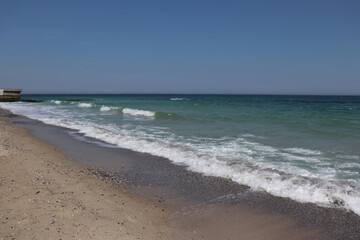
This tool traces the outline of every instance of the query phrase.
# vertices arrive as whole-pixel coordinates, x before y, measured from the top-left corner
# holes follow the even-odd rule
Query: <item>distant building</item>
[[[0,89],[0,102],[5,102],[18,101],[20,99],[20,95],[22,91],[22,89]]]

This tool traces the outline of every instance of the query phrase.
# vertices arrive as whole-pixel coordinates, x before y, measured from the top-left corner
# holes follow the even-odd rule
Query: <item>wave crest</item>
[[[178,101],[189,100],[191,99],[183,98],[170,98],[171,101]]]
[[[101,106],[100,111],[104,112],[107,111],[112,111],[119,110],[122,108],[120,107],[113,107],[105,106]]]
[[[339,181],[332,178],[333,172],[328,179],[326,173],[321,173],[326,178],[322,179],[311,174],[303,173],[297,168],[293,171],[286,166],[283,168],[260,161],[263,156],[283,157],[294,162],[311,162],[316,166],[316,160],[322,157],[323,153],[315,150],[300,148],[292,148],[280,149],[254,142],[244,138],[228,139],[224,138],[220,141],[208,139],[206,145],[176,142],[169,138],[147,135],[149,138],[139,137],[140,132],[131,130],[115,128],[111,126],[97,124],[83,119],[83,121],[71,119],[71,115],[61,115],[61,109],[55,112],[56,106],[28,105],[13,103],[0,103],[1,107],[7,108],[16,114],[22,114],[32,118],[40,120],[46,123],[74,129],[88,137],[95,138],[120,147],[168,158],[174,163],[186,165],[191,170],[210,175],[229,178],[236,182],[250,186],[253,190],[263,190],[276,196],[287,197],[302,202],[310,202],[329,207],[338,207],[350,210],[360,215],[360,189],[359,182],[347,181]],[[166,117],[168,113],[161,113],[135,109],[125,108],[122,113],[137,116],[155,117],[160,116]],[[357,163],[347,162],[336,167],[345,169],[358,167]],[[347,156],[350,160],[355,159],[359,156]],[[238,155],[234,157],[234,149],[237,149]],[[337,157],[343,159],[342,154]],[[88,102],[86,106],[92,106]],[[249,134],[242,137],[249,137]]]
[[[155,116],[155,112],[143,110],[133,109],[129,108],[125,108],[121,111],[125,114],[126,114],[134,116],[138,116],[153,117]]]
[[[51,100],[50,102],[54,103],[58,105],[62,103],[60,100]]]
[[[93,105],[94,104],[88,103],[79,103],[78,106],[84,108],[91,108]]]

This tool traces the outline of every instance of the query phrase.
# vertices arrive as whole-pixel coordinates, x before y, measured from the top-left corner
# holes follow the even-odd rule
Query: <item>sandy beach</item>
[[[360,1],[99,1],[19,1],[0,1],[0,240],[66,240],[71,239],[130,240],[360,240],[360,30]]]
[[[92,169],[81,165],[70,160],[53,147],[31,136],[26,130],[8,125],[2,117],[0,121],[0,219],[0,239],[150,239],[173,239],[167,223],[170,212],[152,202],[132,196],[125,191],[121,183],[115,185],[111,182],[100,176]]]
[[[1,109],[0,126],[0,239],[211,239],[246,239],[250,240],[271,239],[354,239],[359,230],[357,223],[359,218],[352,213],[334,212],[329,210],[271,197],[265,198],[260,194],[249,191],[244,187],[222,178],[207,177],[187,171],[184,167],[176,166],[163,159],[117,149],[106,148],[76,140],[67,135],[61,136],[62,129],[43,130],[53,140],[48,143],[22,127],[16,126],[16,122],[27,119]],[[108,174],[99,169],[101,165],[104,170],[116,169]],[[46,125],[40,124],[40,128],[46,129]],[[146,161],[151,161],[151,166],[146,165]]]

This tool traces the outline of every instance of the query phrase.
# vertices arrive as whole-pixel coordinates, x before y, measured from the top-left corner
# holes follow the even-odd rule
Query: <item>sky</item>
[[[176,1],[138,0],[120,1],[63,0],[59,1],[51,0],[38,1],[0,0],[0,88],[22,88],[24,93],[188,93],[253,94],[323,94],[360,95],[360,1],[289,0],[283,1],[254,0],[244,1],[208,0]]]

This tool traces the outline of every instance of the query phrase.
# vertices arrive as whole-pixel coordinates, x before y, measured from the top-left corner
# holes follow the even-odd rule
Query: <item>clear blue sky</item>
[[[296,94],[360,94],[360,1],[327,1],[323,0],[299,1],[259,1],[255,0],[243,1],[188,1],[154,0],[104,1],[79,0],[75,1],[1,0],[0,5],[0,87],[10,87],[23,88],[25,93],[182,93]]]

